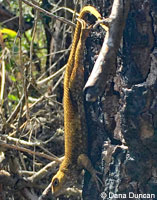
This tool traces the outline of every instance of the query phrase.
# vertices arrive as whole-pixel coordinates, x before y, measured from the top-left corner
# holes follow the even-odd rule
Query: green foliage
[[[15,38],[17,35],[17,33],[13,30],[7,28],[3,28],[0,30],[3,35],[3,39],[9,38],[7,39],[11,38]]]
[[[16,78],[12,75],[10,77],[11,81],[16,82]]]
[[[1,43],[3,39],[4,47],[0,42],[0,57],[4,52],[4,48],[7,49],[7,54],[3,56],[5,56],[5,60],[6,72],[9,79],[12,83],[7,89],[8,93],[8,100],[9,112],[12,112],[14,109],[23,93],[23,78],[25,75],[29,80],[30,74],[30,48],[32,40],[33,28],[24,33],[19,37],[19,33],[12,30],[1,24],[0,27],[0,31],[2,35]],[[35,36],[33,44],[32,57],[32,73],[34,77],[39,77],[41,72],[37,71],[36,63],[38,63],[43,67],[45,67],[47,49],[46,42],[43,25],[42,24],[42,20],[38,19],[36,31],[35,32]],[[27,23],[34,23],[34,12],[32,8],[28,6],[23,3],[22,6],[22,12],[23,20]],[[18,17],[19,15],[19,8],[18,1],[10,0],[9,3],[3,0],[2,3],[9,11],[14,14]],[[19,56],[20,44],[20,37],[21,39],[21,44],[22,56],[21,61]],[[33,90],[29,94],[30,96],[34,96],[35,92]],[[22,66],[19,65],[22,61]]]
[[[10,94],[9,93],[8,98],[10,101],[18,102],[18,100],[19,100],[17,96]]]

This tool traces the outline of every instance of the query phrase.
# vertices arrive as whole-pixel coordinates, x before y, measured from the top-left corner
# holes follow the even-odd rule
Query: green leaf
[[[11,75],[10,77],[13,82],[16,82],[16,78],[15,77]]]
[[[17,96],[10,94],[8,95],[8,99],[14,101],[18,101],[19,100]]]
[[[0,30],[1,32],[1,33],[5,34],[4,37],[5,39],[7,34],[8,37],[15,38],[17,34],[18,33],[10,29],[4,28]]]

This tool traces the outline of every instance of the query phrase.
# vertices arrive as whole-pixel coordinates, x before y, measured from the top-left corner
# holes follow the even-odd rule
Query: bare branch
[[[59,75],[65,70],[66,66],[65,64],[64,66],[55,73],[44,79],[40,81],[37,81],[37,85],[41,85],[51,80],[55,77]]]
[[[1,148],[4,149],[12,149],[28,153],[32,155],[34,155],[45,158],[52,161],[57,161],[55,162],[61,163],[62,158],[61,161],[58,157],[58,159],[55,157],[50,156],[43,153],[37,152],[35,152],[26,148],[17,146],[11,144],[7,144],[4,142],[0,141],[0,150]]]
[[[42,194],[39,198],[38,200],[46,200],[47,198],[47,196],[51,189],[52,183],[50,183],[45,189]]]
[[[51,171],[53,171],[55,173],[56,172],[56,168],[58,165],[58,163],[57,163],[54,161],[50,163],[45,166],[37,172],[27,179],[34,183],[38,181],[44,177]],[[63,156],[62,158],[59,160],[63,160]]]
[[[73,27],[75,27],[75,24],[68,20],[62,17],[57,16],[45,10],[34,4],[29,1],[25,0],[22,0],[24,3],[36,9],[40,12],[41,12],[50,17],[57,20],[67,24]]]
[[[96,100],[98,96],[101,96],[104,91],[106,82],[109,80],[109,77],[113,77],[116,71],[116,62],[115,64],[117,52],[120,44],[121,39],[125,25],[125,23],[128,13],[130,5],[130,0],[114,0],[111,13],[107,22],[109,25],[109,29],[106,34],[103,45],[98,57],[94,66],[91,74],[84,88],[85,96],[87,101],[91,101],[92,102]],[[105,23],[106,25],[106,21],[105,19]]]

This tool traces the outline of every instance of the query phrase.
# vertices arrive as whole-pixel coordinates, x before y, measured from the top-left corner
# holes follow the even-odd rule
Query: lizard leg
[[[99,191],[100,191],[100,182],[101,184],[102,186],[103,184],[103,183],[101,179],[97,176],[97,174],[101,174],[101,172],[99,172],[94,169],[90,160],[86,154],[80,154],[78,158],[78,164],[84,168],[85,169],[89,171],[92,177],[96,184]]]

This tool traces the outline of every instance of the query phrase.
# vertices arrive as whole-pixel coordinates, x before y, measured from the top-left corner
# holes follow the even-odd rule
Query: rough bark
[[[103,177],[104,185],[101,192],[96,191],[94,184],[88,182],[88,175],[85,176],[85,184],[83,194],[83,199],[129,199],[129,193],[133,199],[152,199],[157,196],[157,138],[156,134],[157,124],[157,100],[156,96],[157,92],[157,74],[156,41],[157,34],[156,23],[156,1],[132,0],[131,6],[124,33],[123,38],[117,59],[117,67],[116,76],[109,80],[108,86],[102,98],[90,105],[90,129],[91,157],[96,168],[100,170],[103,169]],[[97,1],[94,5],[94,1],[87,1],[92,5],[104,9],[104,2]],[[147,198],[138,195],[148,194]],[[108,1],[105,0],[106,6]]]

